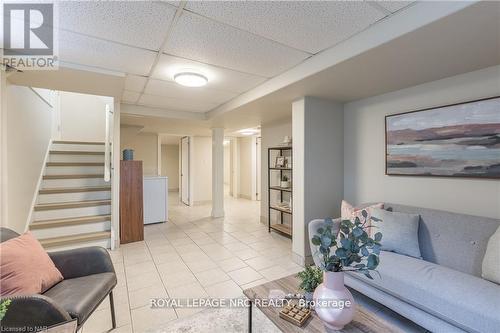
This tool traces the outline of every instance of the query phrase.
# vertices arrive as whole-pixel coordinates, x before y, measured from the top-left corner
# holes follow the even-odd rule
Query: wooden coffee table
[[[354,319],[351,323],[345,326],[340,332],[345,333],[376,333],[403,332],[388,322],[363,308],[362,306],[356,305],[357,309]],[[264,299],[268,298],[270,290],[277,289],[281,290],[286,293],[297,293],[300,282],[295,274],[244,290],[243,292],[251,301],[249,309],[249,332],[252,331],[252,306],[254,299]],[[270,307],[258,307],[282,332],[291,333],[322,333],[326,332],[322,322],[314,311],[306,324],[301,327],[296,326],[289,322],[279,317],[279,312],[282,308]]]

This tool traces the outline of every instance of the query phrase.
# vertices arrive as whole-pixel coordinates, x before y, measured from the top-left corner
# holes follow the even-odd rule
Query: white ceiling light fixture
[[[250,128],[248,129],[244,129],[239,131],[240,134],[243,135],[248,136],[257,134],[261,131],[258,129],[254,129]]]
[[[189,70],[185,70],[174,74],[174,81],[179,84],[183,86],[190,87],[200,87],[205,86],[208,82],[208,78],[205,76],[196,72]]]

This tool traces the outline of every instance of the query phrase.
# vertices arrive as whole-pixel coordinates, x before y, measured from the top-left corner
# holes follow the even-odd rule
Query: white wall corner
[[[120,115],[121,111],[119,102],[115,101],[114,103],[113,118],[113,136],[112,147],[113,151],[112,166],[112,202],[111,241],[111,250],[119,248],[120,242],[119,222],[120,208],[120,162],[121,158],[120,145]]]
[[[311,257],[307,227],[310,220],[318,218],[337,217],[340,212],[340,204],[343,197],[344,168],[343,161],[343,125],[343,105],[332,101],[310,97],[306,97],[293,103],[292,107],[293,149],[294,170],[293,175],[294,190],[293,211],[293,252],[305,258]]]
[[[223,144],[224,138],[224,128],[212,128],[212,209],[211,216],[215,218],[224,217],[224,146]]]
[[[25,225],[24,232],[28,231],[29,227],[29,226],[32,222],[32,219],[34,210],[42,182],[48,160],[49,158],[50,150],[52,143],[52,139],[50,139],[48,143],[39,176],[35,189],[33,196],[31,205],[30,210],[28,214],[27,220]]]
[[[254,136],[251,139],[251,190],[251,200],[256,201],[257,199],[257,138],[258,137]]]
[[[305,144],[304,130],[305,126],[305,99],[301,99],[292,103],[292,144],[293,152],[292,150],[293,169],[292,182],[294,190],[292,203],[293,221],[292,248],[293,254],[299,262],[304,259],[298,259],[299,258],[305,258],[304,229],[304,176],[305,154],[304,152]]]

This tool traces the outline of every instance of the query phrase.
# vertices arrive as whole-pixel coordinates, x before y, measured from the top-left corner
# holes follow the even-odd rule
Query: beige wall
[[[107,102],[112,108],[113,104],[112,98],[99,96],[65,92],[59,92],[59,100],[61,128],[61,140],[76,141],[103,142],[105,139],[105,107]]]
[[[292,125],[291,118],[290,118],[271,124],[261,126],[261,221],[262,221],[267,223],[268,211],[268,147],[276,146],[283,142],[284,136],[292,136]],[[279,181],[279,177],[275,177],[272,179],[273,183]]]
[[[7,84],[5,90],[5,106],[2,111],[6,113],[2,118],[5,122],[5,133],[6,152],[2,154],[3,164],[6,168],[2,176],[2,183],[6,196],[6,220],[2,220],[2,224],[19,232],[24,232],[26,227],[46,154],[50,143],[51,135],[52,106],[30,88]]]
[[[239,150],[238,148],[239,156],[239,191],[238,195],[239,197],[251,200],[252,198],[252,182],[253,178],[252,171],[252,137],[239,137],[238,140]]]
[[[179,190],[179,145],[161,145],[162,158],[161,169],[162,169],[161,174],[163,176],[168,176],[168,186],[169,190]]]
[[[134,160],[139,160],[143,161],[143,174],[147,176],[155,176],[159,175],[161,170],[158,170],[158,135],[153,133],[140,133],[140,127],[121,126],[120,145],[120,153],[121,155],[124,149],[134,149]]]
[[[495,218],[500,218],[500,180],[422,177],[388,176],[384,174],[385,161],[384,155],[385,143],[384,116],[391,114],[500,95],[500,66],[497,66],[457,76],[346,104],[344,122],[345,143],[344,168],[345,172],[344,187],[344,195],[346,199],[356,204],[364,202],[391,202]]]
[[[192,153],[191,166],[192,174],[191,172],[192,190],[191,194],[192,196],[192,200],[195,205],[211,201],[212,197],[212,148],[211,137],[200,137],[196,136],[192,138],[191,144]]]

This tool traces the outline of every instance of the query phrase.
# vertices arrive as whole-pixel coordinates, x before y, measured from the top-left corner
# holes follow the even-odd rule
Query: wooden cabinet
[[[143,206],[143,180],[142,161],[121,161],[120,166],[120,240],[122,244],[138,241],[142,241],[144,237]]]

